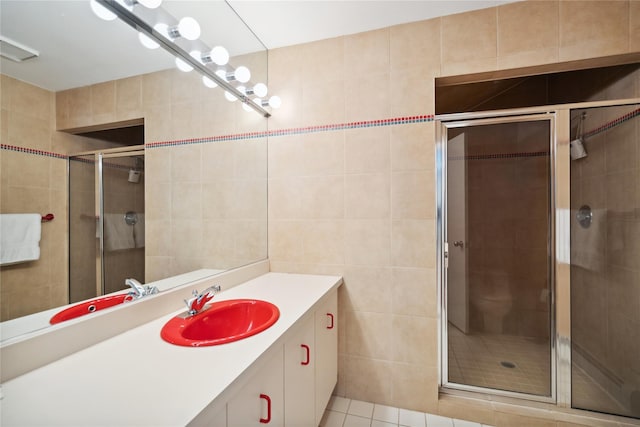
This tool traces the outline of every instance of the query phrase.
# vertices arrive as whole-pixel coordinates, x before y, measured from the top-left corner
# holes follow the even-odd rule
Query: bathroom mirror
[[[267,184],[266,119],[253,111],[246,112],[239,102],[227,102],[221,89],[204,87],[199,74],[177,72],[172,55],[161,49],[149,50],[141,45],[135,30],[119,20],[103,22],[91,10],[89,1],[60,1],[0,0],[2,47],[4,53],[7,39],[39,52],[38,58],[17,62],[2,58],[0,68],[2,76],[1,189],[0,213],[38,212],[43,215],[54,213],[54,220],[42,223],[40,260],[0,268],[0,289],[2,321],[49,310],[69,303],[69,231],[80,218],[72,218],[67,205],[69,188],[75,184],[67,179],[67,155],[119,146],[76,133],[144,124],[144,171],[141,179],[145,193],[145,277],[139,280],[149,282],[197,270],[223,271],[267,258]],[[178,19],[188,15],[198,20],[202,30],[200,39],[210,47],[221,45],[228,49],[233,66],[244,65],[252,70],[251,82],[267,82],[267,51],[225,1],[164,1],[161,6]],[[90,208],[84,221],[94,221]]]

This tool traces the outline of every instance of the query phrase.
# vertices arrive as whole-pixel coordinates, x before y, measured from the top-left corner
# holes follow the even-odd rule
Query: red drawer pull
[[[333,329],[334,327],[334,315],[331,313],[327,313],[327,315],[331,321],[329,326],[327,326],[327,329]]]
[[[271,420],[271,400],[269,396],[265,394],[260,394],[260,398],[266,400],[267,404],[267,418],[260,418],[260,423],[268,424]]]
[[[305,349],[306,355],[306,360],[301,362],[301,365],[305,366],[310,364],[310,349],[308,345],[302,344],[301,343],[301,347]]]

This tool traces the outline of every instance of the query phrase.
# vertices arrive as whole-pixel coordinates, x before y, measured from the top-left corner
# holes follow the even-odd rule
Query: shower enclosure
[[[134,146],[80,154],[69,157],[69,299],[72,303],[126,288],[124,280],[130,276],[143,282],[145,257],[144,231],[145,227],[144,190],[144,146]]]
[[[640,119],[640,103],[632,100],[440,116],[437,150],[438,192],[438,270],[441,316],[441,385],[444,392],[472,391],[493,394],[498,399],[525,398],[567,407],[640,418]]]

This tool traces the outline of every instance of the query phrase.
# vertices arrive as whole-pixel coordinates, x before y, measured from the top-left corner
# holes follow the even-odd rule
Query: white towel
[[[143,248],[145,245],[145,215],[138,212],[137,216],[138,220],[134,226],[134,232],[135,248]]]
[[[41,238],[41,224],[42,218],[40,214],[0,214],[0,265],[7,265],[31,261],[39,259],[40,253],[39,242]]]
[[[605,240],[607,209],[594,209],[590,226],[587,228],[582,227],[577,220],[577,211],[572,209],[571,214],[572,222],[571,227],[571,264],[592,271],[603,271],[605,264]]]
[[[125,222],[125,217],[123,213],[108,213],[104,215],[104,247],[106,251],[111,251],[134,248],[135,244],[133,231],[133,227],[129,225]]]

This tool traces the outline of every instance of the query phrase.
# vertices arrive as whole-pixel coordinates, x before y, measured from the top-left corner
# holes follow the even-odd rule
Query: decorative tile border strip
[[[586,132],[583,136],[585,138],[591,137],[608,130],[617,126],[623,123],[640,115],[640,108],[637,109],[609,122],[602,125],[590,131]]]
[[[541,151],[539,152],[533,152],[511,153],[483,154],[485,155],[475,155],[457,156],[449,157],[448,160],[484,160],[497,159],[520,158],[541,157],[545,157],[549,156],[549,151]]]
[[[152,142],[145,145],[146,148],[155,148],[216,142],[283,136],[307,134],[321,132],[345,130],[350,129],[399,125],[414,123],[430,122],[434,120],[434,115],[421,115],[413,116],[384,119],[333,124],[293,128],[246,133],[226,135],[212,137],[178,140],[162,142]]]
[[[6,144],[0,144],[0,149],[5,150],[24,153],[37,155],[56,158],[62,159],[66,159],[69,157],[66,155],[47,151],[15,146]]]

